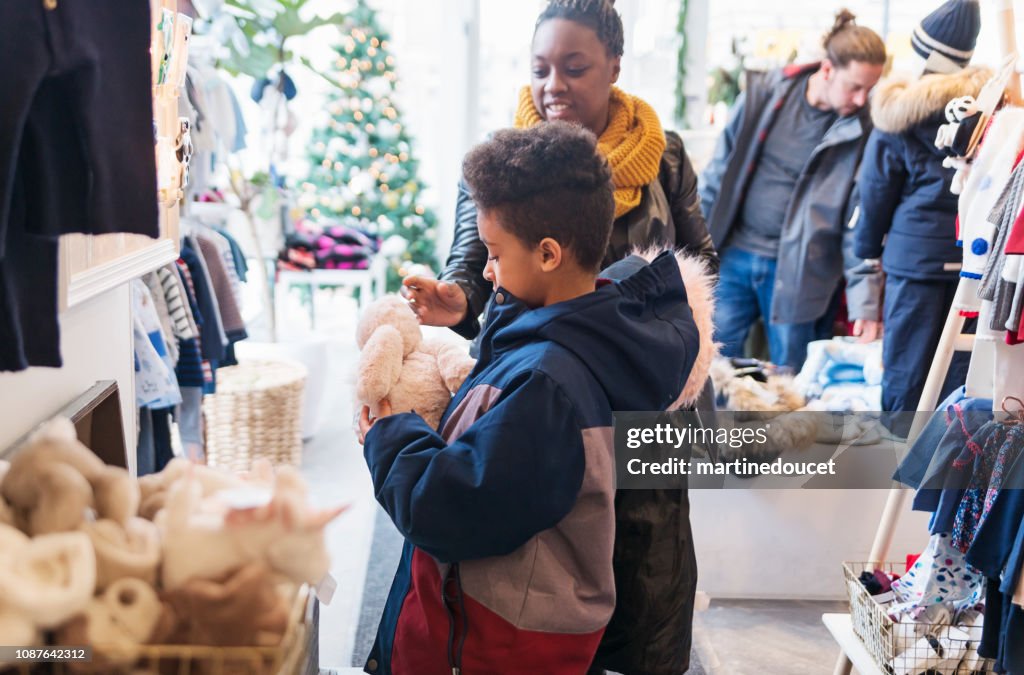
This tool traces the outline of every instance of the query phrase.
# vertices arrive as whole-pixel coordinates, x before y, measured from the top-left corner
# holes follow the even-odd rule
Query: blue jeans
[[[721,353],[728,357],[741,357],[749,331],[759,317],[764,319],[769,345],[770,358],[773,363],[799,371],[805,360],[809,342],[830,337],[832,312],[816,322],[789,324],[773,324],[770,319],[777,260],[728,246],[722,254],[715,315],[716,341],[722,343]]]

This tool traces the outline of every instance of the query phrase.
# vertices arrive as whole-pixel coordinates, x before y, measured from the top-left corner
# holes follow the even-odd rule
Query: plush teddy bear
[[[16,526],[16,521],[14,513],[7,501],[0,494],[0,524]],[[4,477],[10,468],[10,464],[5,460],[0,460],[0,485],[2,485]]]
[[[170,486],[165,507],[157,514],[155,522],[160,532],[163,552],[161,579],[164,590],[175,590],[193,579],[218,579],[250,562],[262,562],[272,570],[298,583],[318,584],[329,571],[329,559],[323,535],[324,527],[347,507],[318,510],[308,506],[308,492],[304,481],[295,467],[281,466],[276,469],[272,488],[253,482],[234,489],[221,490],[204,497],[204,488],[194,474],[188,474]]]
[[[943,160],[943,167],[956,169],[951,185],[950,191],[957,195],[962,193],[970,168],[973,151],[971,144],[975,137],[978,125],[982,122],[983,115],[975,98],[971,96],[962,96],[949,101],[945,108],[946,124],[939,127],[934,145],[948,154]]]
[[[199,485],[201,496],[207,497],[219,491],[241,489],[252,482],[270,487],[273,481],[273,468],[269,461],[262,459],[255,460],[251,469],[246,476],[203,465],[195,464],[183,458],[175,458],[170,461],[162,471],[138,478],[141,497],[140,501],[139,516],[153,521],[158,512],[164,508],[170,488],[176,483],[186,477],[191,477]]]
[[[85,610],[60,627],[55,636],[58,644],[77,645],[92,644],[97,648],[91,663],[72,664],[71,671],[85,673],[110,673],[114,669],[131,666],[138,657],[138,646],[149,642],[163,615],[163,605],[156,591],[144,581],[126,577],[115,582],[101,594],[91,600]]]
[[[368,405],[373,416],[378,415],[380,401],[388,399],[393,413],[416,411],[428,424],[436,428],[452,397],[476,364],[464,347],[440,340],[423,338],[418,319],[403,299],[395,295],[381,297],[367,308],[357,325],[357,342],[362,352],[359,360],[356,387],[356,400],[359,405]]]
[[[181,586],[163,593],[165,621],[156,640],[162,643],[190,644],[218,646],[271,646],[279,643],[288,626],[289,600],[294,597],[295,585],[280,582],[269,567],[263,563],[251,562],[216,579],[192,579]]]
[[[749,443],[735,448],[727,444],[720,448],[722,460],[730,461],[743,458],[758,461],[772,461],[788,450],[804,450],[814,443],[818,433],[817,414],[806,410],[806,399],[799,393],[792,376],[775,374],[767,370],[757,370],[758,377],[746,376],[727,359],[716,359],[711,368],[711,375],[717,394],[725,399],[728,415],[719,415],[720,420],[730,420],[736,428],[764,429],[766,442]]]
[[[85,608],[94,594],[96,575],[94,554],[89,538],[82,532],[69,532],[41,535],[31,539],[15,528],[0,524],[0,635],[7,646],[27,646],[40,643],[38,639],[40,631],[55,629]]]
[[[92,542],[96,557],[97,569],[97,590],[101,592],[122,578],[136,578],[154,586],[156,582],[157,569],[161,556],[161,549],[157,527],[152,522],[139,518],[131,518],[124,525],[108,519],[87,522],[81,527]]]
[[[139,498],[138,484],[124,469],[108,466],[77,439],[73,424],[65,418],[56,418],[42,427],[13,458],[0,486],[0,495],[12,506],[18,526],[31,535],[77,530],[85,520],[89,509],[94,509],[98,517],[110,519],[122,524],[137,513]]]

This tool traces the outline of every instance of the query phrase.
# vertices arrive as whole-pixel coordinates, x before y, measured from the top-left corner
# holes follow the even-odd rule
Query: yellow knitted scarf
[[[661,158],[666,146],[665,136],[656,113],[652,107],[640,98],[625,93],[613,86],[610,97],[609,124],[598,140],[598,149],[607,159],[612,171],[615,205],[615,219],[639,205],[642,195],[642,188],[657,179]],[[544,121],[533,102],[530,87],[522,87],[514,123],[517,128],[528,128]]]

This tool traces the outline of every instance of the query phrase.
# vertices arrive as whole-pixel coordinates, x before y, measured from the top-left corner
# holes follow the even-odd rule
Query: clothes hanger
[[[1016,74],[1017,53],[1013,52],[1005,57],[996,74],[986,82],[976,100],[981,116],[980,120],[969,142],[968,151],[965,156],[972,156],[989,122],[997,107],[1003,100],[1011,77]]]
[[[1024,401],[1017,397],[1013,396],[1007,396],[1002,399],[1001,405],[1002,411],[1009,416],[1005,423],[1011,425],[1024,424]],[[1007,404],[1011,402],[1016,403],[1016,410],[1008,408]]]

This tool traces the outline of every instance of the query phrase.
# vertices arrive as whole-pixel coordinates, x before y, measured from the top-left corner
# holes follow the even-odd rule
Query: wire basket
[[[255,459],[266,458],[273,464],[301,465],[302,449],[302,418],[303,398],[307,371],[303,365],[295,361],[276,360],[272,361],[249,361],[217,370],[217,393],[204,398],[203,407],[206,423],[206,451],[208,464],[236,471],[248,471]]]
[[[979,635],[969,635],[964,628],[948,623],[915,624],[897,622],[889,617],[885,607],[879,604],[858,578],[862,572],[880,569],[890,574],[902,574],[903,563],[886,563],[880,564],[845,562],[843,568],[849,598],[853,630],[881,670],[892,675],[917,675],[930,671],[966,673],[973,675],[995,675],[994,661],[980,657],[977,653]]]
[[[89,663],[54,663],[26,664],[0,670],[3,675],[38,675],[42,674],[67,675],[97,674],[110,675],[288,675],[316,675],[319,670],[317,654],[317,639],[318,607],[308,587],[303,584],[297,594],[289,615],[288,627],[278,646],[244,647],[217,647],[190,645],[141,645],[130,650],[93,645],[93,660]]]

